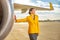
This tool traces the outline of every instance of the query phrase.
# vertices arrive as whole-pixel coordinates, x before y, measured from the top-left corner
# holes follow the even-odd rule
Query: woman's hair
[[[35,8],[30,8],[29,10],[29,14],[32,14],[30,12]]]

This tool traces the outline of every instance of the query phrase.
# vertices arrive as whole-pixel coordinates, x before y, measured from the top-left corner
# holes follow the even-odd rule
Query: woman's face
[[[34,14],[35,14],[35,9],[32,9],[31,13]]]

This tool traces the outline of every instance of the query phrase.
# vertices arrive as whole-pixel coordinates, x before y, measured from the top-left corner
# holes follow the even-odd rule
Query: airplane
[[[19,4],[14,3],[14,4],[11,3],[12,0],[0,0],[0,40],[3,40],[8,34],[12,28],[14,22],[13,21],[13,15],[14,11],[11,10],[15,9],[13,10],[17,10],[21,9],[23,14],[24,12],[28,11],[27,10],[31,8],[35,8],[37,10],[46,10],[51,11],[49,10],[54,10],[53,5],[52,7],[52,3],[50,3],[50,9],[46,8],[37,7],[35,6],[31,6]],[[13,5],[15,6],[13,8],[12,4]]]
[[[54,10],[52,3],[50,1],[49,5],[50,3],[50,8],[44,8],[35,6],[27,5],[20,4],[14,3],[14,10],[18,10],[21,9],[22,13],[25,13],[28,9],[33,8],[37,9],[35,10],[40,10],[44,11],[48,10],[49,11]]]

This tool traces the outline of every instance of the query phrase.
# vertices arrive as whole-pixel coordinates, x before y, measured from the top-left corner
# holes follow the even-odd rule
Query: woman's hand
[[[14,15],[14,20],[16,23],[16,15]]]

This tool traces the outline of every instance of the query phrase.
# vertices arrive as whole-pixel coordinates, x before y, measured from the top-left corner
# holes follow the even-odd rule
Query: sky
[[[27,5],[36,6],[45,8],[49,8],[49,3],[50,1],[53,5],[54,9],[53,11],[38,11],[40,10],[36,11],[36,13],[39,17],[39,20],[48,20],[46,19],[53,20],[60,20],[60,0],[14,0],[13,2],[15,3]],[[18,11],[14,11],[14,12],[18,19],[19,18],[24,18],[29,15],[27,10],[27,12],[26,13],[22,14],[21,15],[21,11],[19,9]]]

